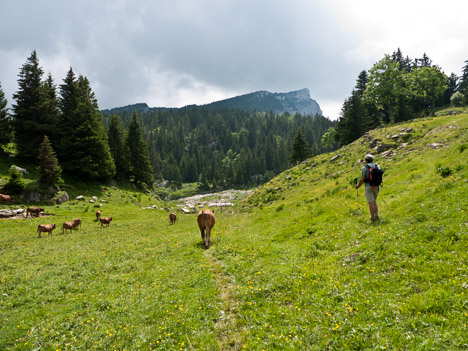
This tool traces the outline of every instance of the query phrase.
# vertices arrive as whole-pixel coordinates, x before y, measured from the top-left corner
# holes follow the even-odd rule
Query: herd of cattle
[[[72,230],[78,227],[81,228],[82,222],[80,218],[76,218],[72,221],[63,222],[61,229],[62,233],[67,233],[68,229],[72,234]],[[39,224],[37,230],[38,236],[40,239],[43,232],[47,232],[50,236],[55,228],[56,230],[56,224]],[[105,225],[108,226],[112,220],[112,217],[101,217],[101,210],[96,211],[96,216],[98,223],[98,225],[100,222],[101,228]],[[30,213],[32,218],[34,213],[38,218],[41,211],[42,213],[45,210],[43,208],[35,207],[28,207],[26,211],[26,219]]]
[[[215,218],[214,211],[204,209],[199,212],[197,216],[197,221],[203,242],[204,247],[207,248],[210,246],[210,238],[211,230],[215,224]],[[80,218],[76,218],[72,221],[67,221],[63,223],[61,229],[62,233],[72,232],[73,229],[80,228],[82,222]],[[56,228],[56,224],[39,224],[37,230],[38,236],[40,239],[45,231],[50,236]],[[98,222],[101,226],[109,226],[112,219],[112,217],[101,217],[101,210],[97,210],[95,214]],[[39,217],[41,212],[44,212],[44,208],[38,207],[28,207],[26,210],[26,218],[29,216],[33,217],[34,216]],[[13,198],[9,195],[0,194],[0,201],[4,201],[8,204]],[[169,217],[171,225],[176,224],[177,216],[174,212],[170,212]]]

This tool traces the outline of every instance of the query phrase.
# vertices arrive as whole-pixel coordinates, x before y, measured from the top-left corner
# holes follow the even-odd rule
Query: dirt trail
[[[238,303],[232,293],[232,286],[227,276],[224,274],[221,262],[217,260],[210,254],[210,250],[205,250],[204,254],[210,266],[216,275],[217,284],[220,291],[220,295],[222,303],[220,315],[216,322],[215,326],[219,341],[219,350],[241,350],[243,345],[241,334],[237,332],[238,309],[237,307]]]

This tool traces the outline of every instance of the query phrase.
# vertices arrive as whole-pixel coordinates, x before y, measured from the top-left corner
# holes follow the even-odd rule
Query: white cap
[[[374,157],[372,154],[368,154],[365,156],[365,160],[368,161],[373,161]]]

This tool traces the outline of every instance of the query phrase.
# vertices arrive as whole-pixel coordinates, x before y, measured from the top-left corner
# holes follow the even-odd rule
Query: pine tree
[[[356,93],[362,98],[368,82],[368,76],[367,71],[363,70],[364,71],[361,71],[358,77],[355,89],[356,89]]]
[[[7,182],[3,187],[3,191],[7,193],[7,194],[11,194],[18,195],[23,193],[26,187],[26,185],[22,176],[16,167],[12,167],[10,170],[9,174],[9,178]]]
[[[336,139],[342,144],[348,144],[362,136],[370,128],[371,122],[361,98],[357,92],[353,91],[350,98],[346,99],[343,105],[340,118],[336,127]]]
[[[303,161],[311,156],[311,150],[309,146],[301,129],[299,128],[295,137],[292,144],[292,150],[290,154],[290,160],[292,164],[295,164]]]
[[[5,96],[0,83],[0,146],[8,144],[12,139],[12,133],[11,122],[8,114],[7,103]]]
[[[50,91],[46,89],[42,81],[43,71],[40,66],[36,51],[34,51],[21,68],[18,81],[19,89],[13,96],[17,103],[13,105],[13,124],[18,152],[20,157],[36,161],[40,143],[41,144],[43,135],[49,132],[55,123],[54,119],[56,115],[50,113],[51,110]]]
[[[49,73],[46,80],[44,81],[43,86],[44,91],[46,98],[44,104],[44,110],[48,117],[49,128],[49,132],[50,140],[52,143],[58,140],[57,133],[57,125],[59,120],[60,114],[58,107],[57,91],[51,74]]]
[[[468,60],[466,60],[462,71],[462,75],[460,79],[460,82],[458,91],[463,94],[465,99],[465,103],[468,103]]]
[[[126,180],[130,171],[130,164],[128,160],[128,151],[126,147],[123,129],[120,120],[116,115],[112,115],[109,127],[108,134],[108,140],[110,151],[115,163],[116,171],[115,177],[119,180]]]
[[[71,68],[61,88],[61,94],[60,107],[62,112],[59,124],[61,132],[58,136],[58,158],[66,172],[93,179],[110,179],[115,173],[115,165],[111,153],[102,121],[102,116],[99,110],[96,98],[91,89],[88,79],[83,76],[79,76],[76,80]]]
[[[136,112],[134,112],[133,116],[128,129],[127,141],[126,142],[129,152],[129,160],[131,168],[131,174],[137,183],[145,183],[147,186],[152,187],[154,179],[149,155],[148,148],[143,138],[140,124],[138,120]]]
[[[42,185],[49,186],[55,186],[63,182],[61,178],[61,168],[59,164],[56,155],[48,138],[45,134],[43,140],[40,146],[38,159],[39,161],[40,176],[39,181]]]

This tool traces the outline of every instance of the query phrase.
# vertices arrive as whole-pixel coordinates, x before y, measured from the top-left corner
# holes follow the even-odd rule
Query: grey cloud
[[[344,65],[343,53],[354,43],[345,30],[337,25],[323,7],[310,1],[196,1],[126,1],[76,1],[50,0],[46,2],[6,0],[0,15],[0,31],[12,34],[0,40],[0,49],[6,53],[20,50],[26,53],[23,59],[17,66],[18,70],[32,51],[37,50],[39,58],[64,55],[76,73],[85,75],[90,79],[102,109],[138,102],[151,91],[166,91],[159,101],[163,106],[172,89],[183,88],[190,89],[195,82],[227,92],[247,93],[256,90],[281,92],[303,88],[309,88],[313,96],[345,95],[353,88],[341,82],[356,79],[359,68]],[[59,85],[65,76],[56,76],[53,67],[45,67],[45,72],[50,71]],[[178,105],[194,103],[198,101],[179,101]],[[0,65],[0,82],[6,86],[2,80],[4,75]],[[157,90],[153,84],[161,84]]]

